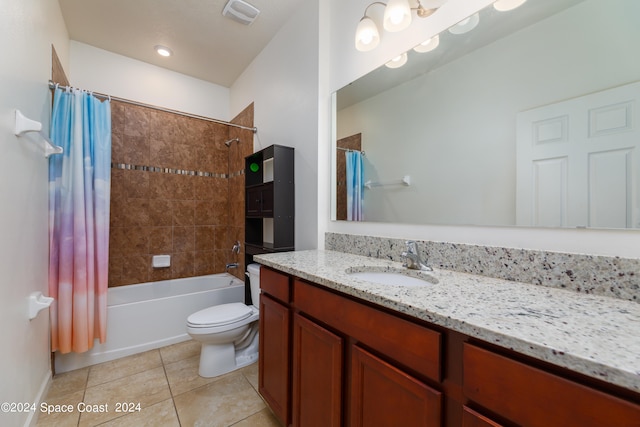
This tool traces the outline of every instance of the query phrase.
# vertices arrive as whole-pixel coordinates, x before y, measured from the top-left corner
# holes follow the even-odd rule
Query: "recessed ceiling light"
[[[516,8],[522,5],[527,0],[497,0],[493,5],[496,10],[501,11],[508,11]]]
[[[154,48],[158,54],[164,57],[168,57],[172,55],[172,50],[167,47],[159,45],[156,45]]]

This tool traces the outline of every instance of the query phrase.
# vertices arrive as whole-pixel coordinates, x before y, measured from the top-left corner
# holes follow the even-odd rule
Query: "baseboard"
[[[51,386],[52,380],[52,375],[50,369],[44,377],[37,395],[34,401],[37,405],[36,411],[31,411],[28,416],[25,422],[24,427],[35,427],[37,423],[39,414],[39,410],[41,402],[43,402]]]

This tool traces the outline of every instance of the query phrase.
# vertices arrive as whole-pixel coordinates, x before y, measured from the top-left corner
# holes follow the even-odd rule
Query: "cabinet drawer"
[[[294,280],[294,306],[307,314],[397,361],[401,364],[437,381],[441,379],[441,352],[440,348],[441,334],[412,322],[403,319],[369,306],[335,294],[298,280]]]
[[[288,275],[280,273],[263,266],[260,273],[260,287],[262,291],[286,303],[290,303],[290,280]]]
[[[465,344],[463,355],[463,389],[466,397],[518,424],[529,427],[547,427],[558,426],[567,427],[638,426],[640,422],[640,406],[516,361],[469,344]]]

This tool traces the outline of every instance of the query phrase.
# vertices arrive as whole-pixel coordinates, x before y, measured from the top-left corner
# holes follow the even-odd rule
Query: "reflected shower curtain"
[[[50,310],[52,351],[58,350],[62,353],[86,351],[93,347],[95,337],[104,342],[106,338],[106,319],[108,276],[108,253],[111,141],[111,117],[109,101],[101,102],[92,95],[78,89],[64,90],[56,88],[54,94],[50,136],[54,143],[64,148],[64,154],[50,156],[49,173],[49,295],[55,298]]]
[[[347,220],[356,221],[363,221],[363,185],[364,177],[362,153],[355,151],[345,151],[346,161],[347,213]]]

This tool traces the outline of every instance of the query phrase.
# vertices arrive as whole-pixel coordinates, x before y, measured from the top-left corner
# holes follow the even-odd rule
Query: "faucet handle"
[[[418,253],[416,241],[412,240],[405,241],[405,243],[407,248],[407,252],[410,253],[416,254]]]

